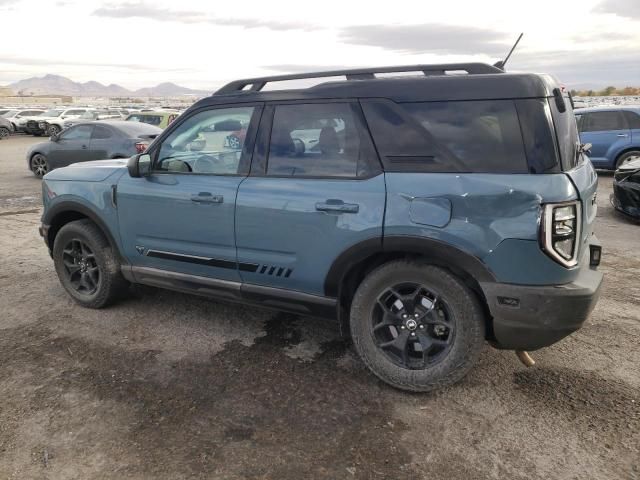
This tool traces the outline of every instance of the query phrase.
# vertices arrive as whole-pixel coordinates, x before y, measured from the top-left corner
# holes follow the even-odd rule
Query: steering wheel
[[[195,171],[197,173],[214,173],[216,170],[216,166],[222,165],[222,160],[212,155],[207,154],[199,157],[193,162],[192,167],[192,171]]]

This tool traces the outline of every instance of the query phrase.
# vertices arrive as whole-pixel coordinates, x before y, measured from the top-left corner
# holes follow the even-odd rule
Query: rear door
[[[90,148],[90,141],[93,128],[93,124],[81,124],[70,128],[62,132],[56,141],[51,142],[48,158],[50,164],[52,168],[57,168],[69,165],[74,163],[92,160]]]
[[[631,135],[621,110],[604,110],[602,111],[593,111],[583,114],[580,120],[580,136],[582,143],[592,143],[590,157],[595,167],[608,168],[614,168],[617,154],[623,149],[627,147],[631,144]]]
[[[90,142],[90,150],[92,159],[106,159],[110,158],[113,151],[123,140],[120,135],[109,126],[96,124],[93,130]]]
[[[631,141],[636,149],[640,151],[640,111],[625,110],[624,113],[627,124],[630,130],[631,136]]]
[[[250,176],[240,185],[237,198],[236,227],[238,258],[241,277],[244,283],[295,290],[323,296],[325,278],[332,264],[341,253],[366,239],[381,243],[385,200],[384,176],[363,119],[359,105],[355,102],[342,101],[334,103],[275,104],[265,110]]]

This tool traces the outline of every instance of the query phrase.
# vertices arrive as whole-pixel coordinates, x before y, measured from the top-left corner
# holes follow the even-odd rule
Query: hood
[[[65,167],[53,170],[44,177],[47,180],[76,181],[99,182],[104,180],[116,172],[124,172],[127,166],[127,159],[116,159],[112,160],[101,160],[76,163]]]

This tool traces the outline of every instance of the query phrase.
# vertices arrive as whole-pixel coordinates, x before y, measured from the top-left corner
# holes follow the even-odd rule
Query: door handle
[[[200,193],[191,195],[191,201],[198,203],[205,203],[209,204],[218,203],[223,203],[223,195],[213,195],[209,192],[198,192]]]
[[[625,134],[617,134],[617,137],[626,137],[629,135]]]
[[[81,148],[85,150],[88,148],[87,145],[82,145],[82,147]]]
[[[359,204],[353,204],[345,203],[341,200],[334,199],[330,199],[325,202],[320,202],[316,203],[315,207],[317,211],[325,212],[346,213],[358,213],[359,209]]]

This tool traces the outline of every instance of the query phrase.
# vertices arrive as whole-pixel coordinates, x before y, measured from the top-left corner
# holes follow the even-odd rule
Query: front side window
[[[162,143],[156,160],[154,169],[161,172],[190,173],[229,175],[238,174],[240,162],[243,152],[247,129],[256,107],[237,107],[202,111],[192,116],[179,125]]]
[[[60,138],[64,140],[89,140],[93,129],[93,125],[77,125],[79,126],[72,127],[65,131],[61,134]]]
[[[585,115],[585,117],[582,121],[582,132],[607,131],[624,130],[625,128],[621,112],[617,111],[604,111],[600,112],[591,112]]]
[[[363,177],[369,172],[369,158],[372,154],[360,121],[351,105],[346,103],[331,103],[329,104],[302,104],[277,106],[274,114],[267,165],[267,175],[272,176],[321,177]]]
[[[41,116],[48,117],[59,117],[62,113],[64,111],[60,110],[48,110],[41,114]]]

